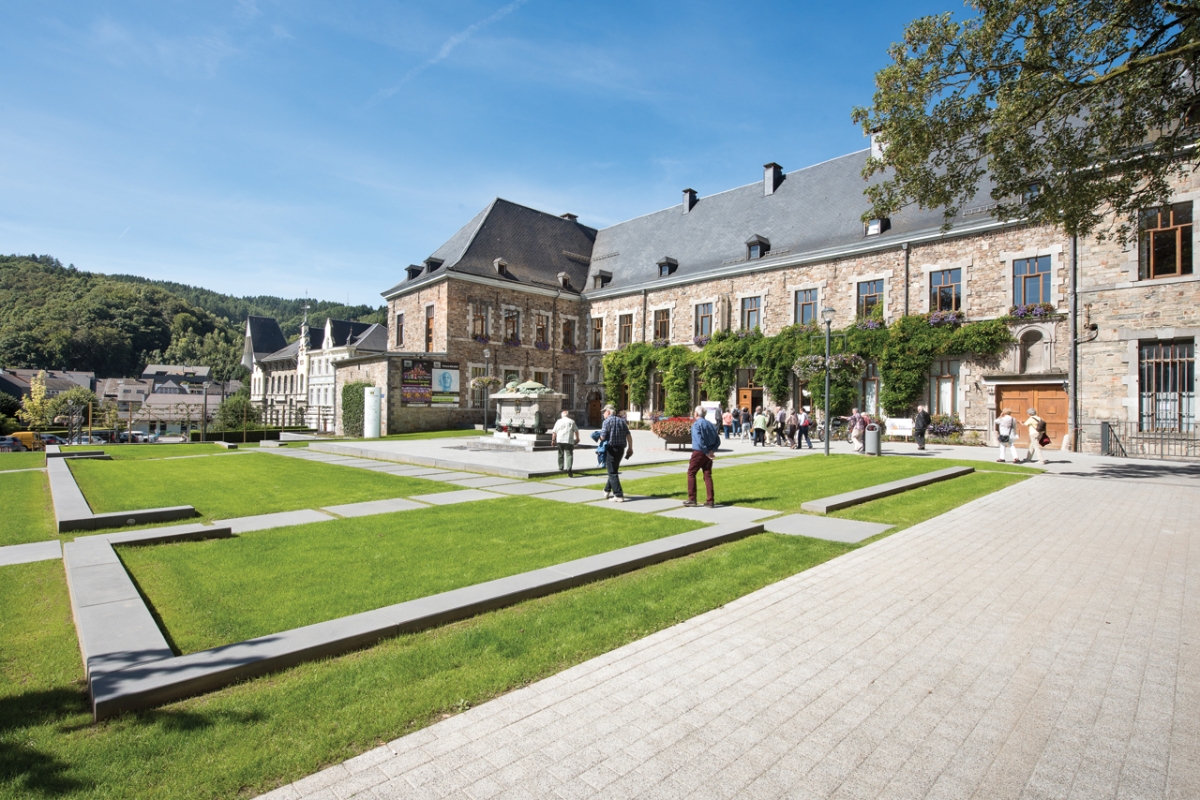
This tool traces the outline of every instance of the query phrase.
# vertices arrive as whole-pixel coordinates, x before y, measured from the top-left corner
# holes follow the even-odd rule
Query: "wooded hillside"
[[[95,371],[98,377],[138,376],[146,363],[173,363],[211,366],[218,381],[237,377],[242,352],[245,317],[249,314],[277,317],[288,338],[297,336],[304,305],[308,303],[310,320],[321,325],[326,317],[384,322],[385,310],[327,302],[266,296],[239,298],[177,283],[85,272],[47,255],[0,256],[0,366]]]

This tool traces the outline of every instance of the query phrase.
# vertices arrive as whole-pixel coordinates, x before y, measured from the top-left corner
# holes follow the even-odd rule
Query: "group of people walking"
[[[813,421],[806,409],[765,408],[759,405],[752,415],[748,407],[727,409],[720,416],[725,437],[727,441],[736,436],[744,440],[749,439],[753,446],[768,446],[768,443],[793,449],[800,449],[805,441],[812,450],[810,434]]]

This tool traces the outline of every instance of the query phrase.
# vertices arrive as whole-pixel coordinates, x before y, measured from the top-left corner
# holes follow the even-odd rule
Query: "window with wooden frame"
[[[513,341],[519,342],[520,338],[520,311],[516,309],[504,309],[504,329],[506,342]]]
[[[808,324],[817,322],[818,289],[806,289],[795,291],[795,315],[794,322],[800,324]]]
[[[1192,249],[1192,202],[1184,202],[1142,212],[1139,221],[1139,278],[1143,280],[1193,274]]]
[[[671,333],[670,328],[670,315],[671,313],[669,309],[659,309],[654,311],[654,340],[670,340]]]
[[[961,269],[956,268],[936,271],[930,273],[929,299],[929,311],[957,311],[962,309],[962,298]]]
[[[471,329],[471,336],[477,338],[488,336],[487,323],[487,309],[486,305],[480,304],[472,304]]]
[[[665,407],[665,390],[663,384],[663,377],[661,372],[655,371],[652,377],[652,391],[651,395],[652,409],[658,412],[662,412]]]
[[[395,345],[398,349],[402,349],[404,345],[404,313],[397,313],[395,316]]]
[[[860,406],[861,410],[875,418],[879,417],[879,400],[880,382],[878,368],[875,363],[868,363],[860,387]]]
[[[549,327],[550,319],[548,315],[542,314],[535,314],[535,342],[544,345],[549,344]]]
[[[695,306],[695,313],[694,336],[699,337],[703,336],[708,337],[712,335],[713,329],[713,303],[700,303]]]
[[[960,362],[956,360],[938,360],[933,363],[930,370],[929,399],[929,413],[936,415],[941,414],[953,415],[958,413],[957,400],[957,393]]]
[[[761,327],[761,297],[752,297],[742,298],[741,303],[741,330],[751,331]]]
[[[549,380],[548,373],[544,371],[533,371],[533,381],[540,383],[545,386],[549,386]]]
[[[485,390],[482,386],[477,388],[473,387],[470,391],[470,398],[471,406],[476,408],[483,407],[485,400]],[[470,379],[487,376],[486,366],[477,366],[473,365],[469,367]]]
[[[1013,304],[1018,306],[1052,302],[1051,293],[1051,257],[1047,255],[1031,258],[1013,260]]]
[[[435,307],[431,305],[425,308],[425,352],[432,352],[434,344],[434,323]]]
[[[870,317],[876,307],[883,303],[884,280],[881,278],[872,280],[859,282],[857,286],[857,316],[862,317]]]
[[[591,349],[595,350],[599,350],[603,348],[603,336],[604,318],[592,318],[591,323]]]
[[[572,348],[576,347],[576,321],[571,319],[565,319],[562,323],[562,346],[565,348]]]
[[[576,375],[568,373],[561,376],[562,384],[562,392],[566,397],[563,402],[565,409],[574,409],[576,402]]]
[[[632,340],[633,314],[623,314],[618,317],[618,346],[629,344]]]

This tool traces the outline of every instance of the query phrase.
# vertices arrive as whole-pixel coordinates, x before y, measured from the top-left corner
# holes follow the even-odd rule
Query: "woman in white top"
[[[996,460],[1002,464],[1005,460],[1005,450],[1008,449],[1011,455],[1012,464],[1018,463],[1015,445],[1016,437],[1016,421],[1012,416],[1010,409],[1005,408],[995,422],[995,427],[998,437],[1000,457]]]

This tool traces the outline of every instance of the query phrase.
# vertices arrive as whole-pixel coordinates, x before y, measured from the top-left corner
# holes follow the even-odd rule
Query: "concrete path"
[[[559,797],[648,798],[1200,798],[1200,490],[1168,477],[1163,480],[1043,476],[1021,483],[377,749],[269,794],[273,798]]]

